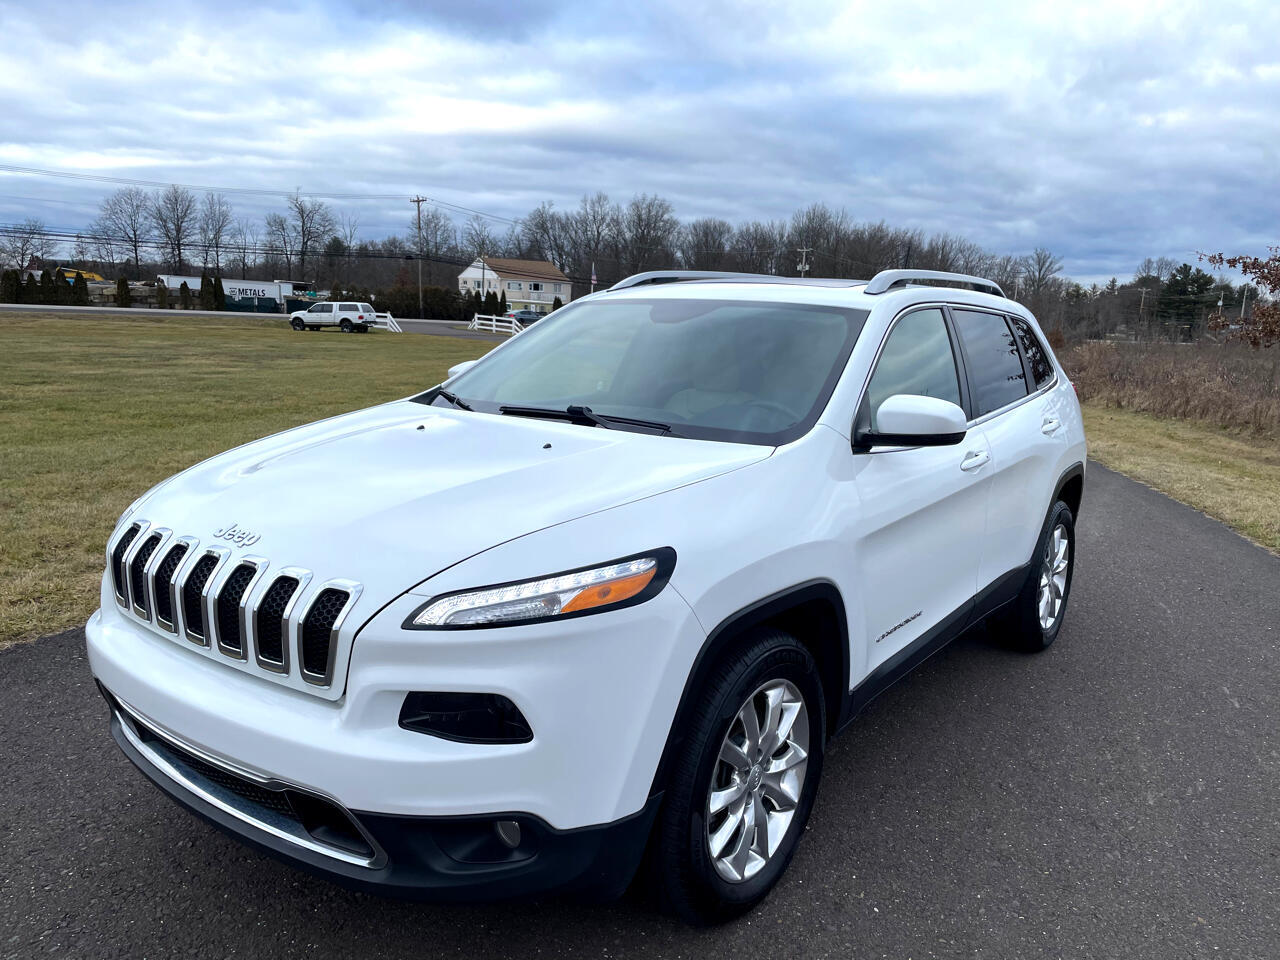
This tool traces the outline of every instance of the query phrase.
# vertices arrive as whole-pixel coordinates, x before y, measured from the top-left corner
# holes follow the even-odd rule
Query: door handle
[[[1045,417],[1042,423],[1042,432],[1046,435],[1051,435],[1057,431],[1061,426],[1061,420],[1055,417]]]
[[[989,462],[990,458],[989,452],[985,450],[979,451],[969,451],[965,456],[960,465],[960,470],[969,471],[977,469]]]

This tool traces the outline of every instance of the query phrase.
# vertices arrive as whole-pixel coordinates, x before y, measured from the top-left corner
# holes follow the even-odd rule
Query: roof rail
[[[727,279],[741,279],[746,278],[776,280],[780,278],[770,275],[721,271],[668,270],[645,272],[633,275],[617,282],[608,289],[617,290],[637,286],[696,280]]]
[[[873,295],[884,293],[895,287],[918,281],[926,286],[931,282],[947,282],[968,285],[979,292],[990,293],[1003,298],[1006,296],[1000,286],[993,281],[965,274],[929,270],[893,269],[879,271],[867,285],[864,292]]]

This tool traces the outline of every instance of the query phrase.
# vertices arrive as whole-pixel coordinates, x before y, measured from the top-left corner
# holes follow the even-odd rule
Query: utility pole
[[[801,278],[806,278],[810,267],[807,258],[808,254],[812,252],[812,248],[801,248],[797,251],[801,254],[801,263],[796,267]]]
[[[1241,309],[1240,310],[1240,320],[1243,322],[1245,314],[1245,307],[1247,300],[1249,286],[1247,283],[1243,285]]]
[[[416,207],[417,254],[417,272],[419,307],[419,319],[425,319],[424,299],[422,277],[422,246],[421,203],[427,202],[427,198],[416,196],[410,200]]]
[[[1141,288],[1141,297],[1139,315],[1139,322],[1142,322],[1144,313],[1145,299],[1147,293],[1147,289],[1145,286]]]

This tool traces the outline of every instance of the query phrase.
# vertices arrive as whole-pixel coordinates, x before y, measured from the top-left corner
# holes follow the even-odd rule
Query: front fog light
[[[466,591],[435,598],[411,615],[403,626],[412,629],[450,629],[531,622],[596,612],[645,601],[660,591],[669,578],[675,562],[675,552],[668,547],[637,556],[614,561],[608,564],[538,579]]]

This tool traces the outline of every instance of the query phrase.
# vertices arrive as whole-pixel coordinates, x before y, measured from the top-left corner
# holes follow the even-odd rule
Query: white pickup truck
[[[325,302],[312,305],[309,309],[293,312],[290,316],[290,325],[296,331],[319,330],[325,327],[336,327],[344,333],[358,332],[365,333],[372,327],[379,325],[380,316],[376,312],[371,304],[358,302]]]

